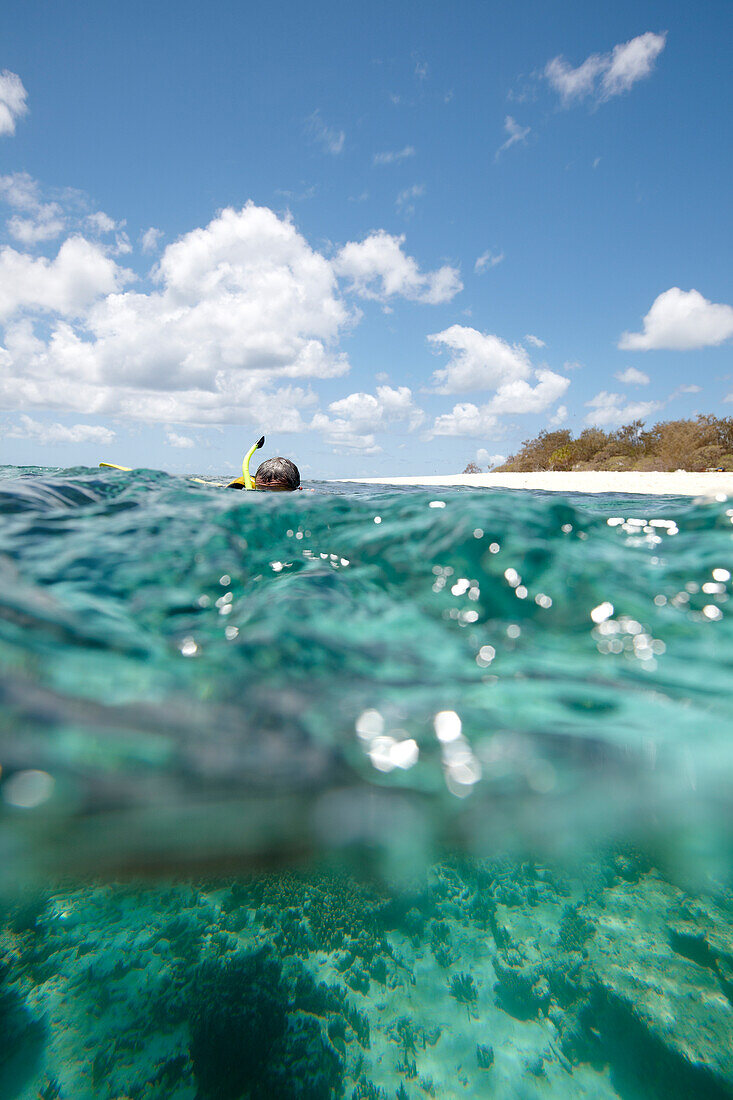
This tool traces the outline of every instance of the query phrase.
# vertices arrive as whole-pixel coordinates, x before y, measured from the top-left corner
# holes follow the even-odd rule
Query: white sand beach
[[[571,493],[640,495],[707,497],[733,496],[733,472],[643,472],[571,471],[566,472],[494,473],[439,475],[407,477],[351,478],[334,479],[340,482],[354,482],[363,484],[442,487],[461,486],[476,488],[506,488]]]

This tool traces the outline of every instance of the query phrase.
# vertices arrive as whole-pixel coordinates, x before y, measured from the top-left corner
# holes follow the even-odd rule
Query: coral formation
[[[476,1058],[479,1068],[484,1069],[489,1069],[494,1063],[494,1051],[492,1046],[483,1044],[477,1044],[476,1049]]]
[[[455,859],[431,867],[423,884],[390,896],[341,868],[251,876],[233,882],[151,888],[89,886],[25,900],[8,910],[0,932],[0,1092],[19,1100],[386,1100],[495,1095],[551,1098],[716,1100],[733,1095],[733,919],[729,895],[692,896],[653,869],[650,857],[628,846],[605,851],[574,880],[565,870],[524,861]],[[448,975],[441,961],[442,948],[452,952]],[[344,899],[342,927],[337,926],[340,895]]]
[[[449,990],[452,997],[465,1006],[470,1015],[470,1007],[478,1001],[478,992],[474,978],[468,972],[459,972],[451,977],[449,984]]]

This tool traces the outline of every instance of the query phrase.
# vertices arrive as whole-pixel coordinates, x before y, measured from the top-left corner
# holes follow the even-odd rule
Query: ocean
[[[236,492],[162,473],[1,467],[0,477],[0,1100],[411,1100],[489,1097],[499,1100],[711,1100],[733,1096],[733,502],[455,489],[395,489],[313,482],[297,495]]]

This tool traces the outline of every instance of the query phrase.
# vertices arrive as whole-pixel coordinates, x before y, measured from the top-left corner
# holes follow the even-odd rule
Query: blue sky
[[[676,3],[412,3],[244,5],[240,3],[111,4],[27,1],[0,14],[0,462],[92,466],[101,459],[168,469],[228,472],[262,430],[269,436],[264,453],[290,454],[308,476],[456,472],[472,459],[485,466],[543,428],[677,418],[703,412],[733,415],[731,232],[730,45],[733,13],[727,0],[692,7]]]

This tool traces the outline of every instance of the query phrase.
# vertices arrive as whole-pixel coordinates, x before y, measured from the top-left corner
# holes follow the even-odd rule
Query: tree
[[[645,431],[643,421],[637,420],[610,432],[596,427],[584,429],[575,440],[569,430],[542,431],[533,439],[524,441],[519,451],[507,460],[499,470],[525,472],[547,470],[585,469],[606,470],[668,470],[684,469],[692,471],[721,466],[727,469],[733,464],[733,417],[718,418],[711,414],[698,414],[695,419],[660,422]]]

